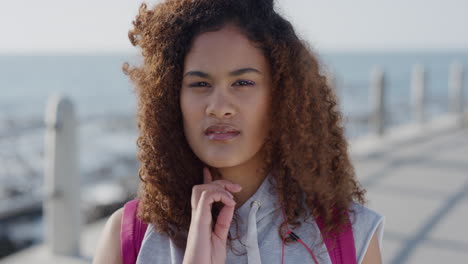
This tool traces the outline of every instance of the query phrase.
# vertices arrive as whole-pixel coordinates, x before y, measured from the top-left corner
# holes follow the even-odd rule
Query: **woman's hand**
[[[242,187],[227,180],[220,180],[212,181],[212,176],[207,167],[203,168],[204,180],[204,184],[194,186],[192,190],[191,202],[192,210],[191,222],[187,240],[187,246],[185,251],[183,264],[224,264],[226,259],[226,242],[235,207],[235,203],[233,196],[230,192],[239,192]],[[211,210],[213,202],[223,202],[224,206],[219,213],[213,233],[212,228],[212,217]]]

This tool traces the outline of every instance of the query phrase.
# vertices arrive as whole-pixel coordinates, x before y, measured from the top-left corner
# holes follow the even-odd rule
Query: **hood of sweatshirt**
[[[262,236],[267,230],[271,228],[273,221],[277,217],[281,217],[279,203],[274,186],[275,186],[275,180],[271,172],[266,177],[255,193],[243,204],[235,211],[235,216],[238,221],[237,227],[233,220],[230,229],[231,238],[236,236],[238,230],[239,239],[244,243],[245,247],[237,240],[233,240],[233,245],[241,254],[247,252],[247,260],[249,264],[261,264],[259,246],[259,241],[263,241]],[[271,214],[275,214],[274,218]]]

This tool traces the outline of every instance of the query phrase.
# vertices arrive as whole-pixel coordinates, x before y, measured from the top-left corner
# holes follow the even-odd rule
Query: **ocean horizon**
[[[51,94],[59,92],[71,98],[76,104],[77,113],[80,118],[87,118],[98,115],[133,115],[136,111],[136,99],[133,90],[133,85],[121,70],[122,64],[127,61],[132,65],[139,64],[141,57],[129,53],[101,54],[92,53],[88,54],[48,54],[0,55],[0,131],[5,120],[21,120],[42,119],[47,100]],[[432,117],[448,111],[448,75],[451,62],[458,61],[465,67],[465,76],[468,65],[468,52],[327,52],[317,53],[323,70],[333,71],[338,88],[339,104],[344,115],[350,117],[359,117],[368,115],[371,111],[369,97],[369,79],[373,67],[379,67],[386,73],[386,97],[389,113],[389,126],[410,121],[407,112],[410,108],[410,78],[413,65],[420,64],[425,66],[427,72],[428,112]],[[348,136],[353,137],[366,132],[364,128],[359,128],[354,124],[350,124]]]

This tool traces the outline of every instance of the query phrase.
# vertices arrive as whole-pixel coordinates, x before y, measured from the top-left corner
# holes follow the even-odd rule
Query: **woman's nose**
[[[227,92],[223,92],[217,91],[219,92],[214,92],[209,96],[207,105],[206,110],[206,115],[208,116],[212,116],[218,118],[223,118],[232,116],[235,114],[235,110],[233,106],[232,101],[226,93]]]

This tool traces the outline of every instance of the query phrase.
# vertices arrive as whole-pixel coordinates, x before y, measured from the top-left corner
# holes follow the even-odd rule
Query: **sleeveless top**
[[[237,233],[240,237],[232,241],[232,249],[227,246],[227,253],[226,264],[242,263],[249,264],[272,263],[280,263],[282,255],[282,240],[279,236],[278,229],[283,220],[277,197],[271,187],[275,180],[270,173],[251,197],[235,211],[235,216],[238,222],[237,226],[233,221],[230,228],[231,237],[236,237]],[[382,253],[382,242],[385,219],[382,215],[360,204],[353,202],[351,208],[355,212],[349,214],[355,243],[357,263],[361,263],[372,237],[376,232],[380,249]],[[184,251],[176,246],[169,237],[156,231],[153,226],[149,224],[143,239],[136,263],[141,264],[158,263],[179,264],[183,262]],[[297,228],[288,228],[299,236],[302,240],[314,253],[319,263],[332,264],[325,245],[320,236],[320,230],[311,214],[305,214],[309,217],[301,219],[301,226]],[[304,246],[296,241],[291,244],[285,245],[284,252],[284,263],[313,263],[310,254]]]

